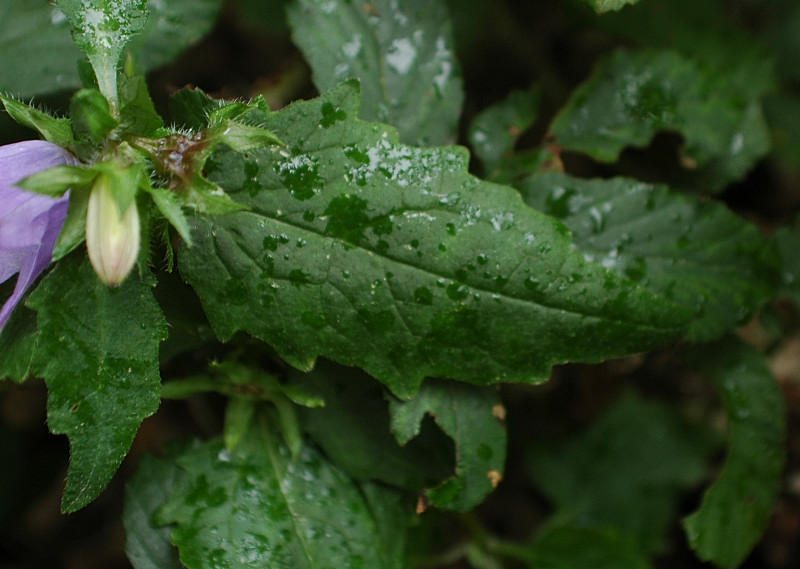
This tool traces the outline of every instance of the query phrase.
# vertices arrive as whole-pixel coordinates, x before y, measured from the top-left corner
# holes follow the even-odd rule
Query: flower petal
[[[26,141],[0,147],[0,283],[19,273],[14,291],[0,310],[0,331],[10,317],[14,309],[38,276],[51,261],[53,249],[66,217],[68,206],[68,194],[56,198],[30,193],[16,187],[16,183],[35,173],[57,165],[76,164],[77,160],[63,148],[45,141]]]

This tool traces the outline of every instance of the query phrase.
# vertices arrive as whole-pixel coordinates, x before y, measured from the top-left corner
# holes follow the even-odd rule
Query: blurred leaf
[[[250,211],[217,216],[196,215],[190,218],[194,247],[182,250],[178,263],[183,277],[196,290],[219,338],[225,342],[241,329],[271,344],[281,357],[296,368],[308,371],[319,355],[362,368],[401,397],[410,397],[425,376],[450,377],[481,384],[503,381],[536,382],[546,378],[553,363],[573,360],[592,361],[648,349],[683,334],[690,315],[681,308],[588,261],[570,246],[569,233],[564,225],[524,205],[516,190],[479,181],[467,173],[467,154],[458,148],[417,149],[399,144],[392,128],[356,121],[358,96],[354,83],[347,83],[322,97],[263,115],[263,125],[287,143],[239,154],[221,146],[206,162],[207,176]],[[340,117],[334,124],[326,123],[330,108]]]
[[[239,15],[238,20],[241,26],[256,28],[266,32],[273,36],[288,36],[290,32],[286,17],[286,9],[292,0],[238,0],[234,5]]]
[[[110,288],[100,282],[85,255],[75,254],[60,261],[29,298],[28,305],[38,311],[39,335],[34,364],[36,373],[45,378],[49,389],[48,404],[48,424],[52,432],[67,435],[70,441],[71,459],[62,505],[65,512],[78,510],[90,502],[104,489],[127,453],[140,423],[157,409],[160,401],[160,378],[158,364],[158,346],[166,334],[166,327],[160,310],[152,295],[150,278],[129,277],[119,288]]]
[[[449,440],[434,425],[427,425],[422,434],[401,447],[391,433],[388,407],[380,384],[359,370],[338,366],[322,361],[308,374],[293,373],[290,385],[297,385],[319,394],[325,401],[324,407],[299,410],[304,428],[331,459],[353,477],[363,480],[376,480],[407,489],[417,491],[437,483],[453,473],[453,448]]]
[[[102,94],[96,89],[81,89],[74,94],[70,101],[70,114],[73,130],[80,140],[89,139],[99,143],[118,125],[117,120],[111,115],[108,102]]]
[[[683,521],[690,544],[700,558],[727,569],[738,567],[760,539],[772,513],[780,486],[781,475],[785,459],[784,440],[786,425],[786,410],[782,394],[763,355],[738,339],[729,337],[712,345],[697,346],[691,354],[695,365],[713,379],[722,396],[728,422],[728,454],[724,466],[715,483],[708,489],[698,510]]]
[[[631,536],[643,551],[655,552],[663,545],[665,533],[677,514],[681,492],[699,482],[705,473],[705,460],[710,447],[710,436],[684,423],[675,410],[664,404],[644,400],[633,394],[627,394],[583,433],[566,440],[548,443],[534,442],[529,449],[530,465],[538,487],[553,503],[556,518],[580,527],[592,528],[613,527]]]
[[[624,178],[584,180],[553,172],[531,176],[517,184],[530,205],[563,221],[572,231],[575,245],[588,259],[682,305],[693,308],[695,317],[687,337],[697,341],[709,341],[719,337],[739,324],[773,295],[778,278],[774,271],[773,251],[755,226],[733,214],[724,205],[711,201],[703,201],[672,192],[666,186],[655,186]]]
[[[800,80],[800,6],[795,2],[786,3],[782,6],[777,6],[777,2],[771,2],[766,12],[770,18],[769,24],[760,28],[762,41],[771,47],[776,56],[777,64],[777,70],[783,79],[788,82]]]
[[[716,191],[733,181],[741,179],[769,149],[769,136],[758,97],[736,88],[739,83],[723,70],[701,65],[689,58],[672,51],[655,51],[642,50],[634,52],[619,51],[603,59],[589,79],[573,92],[571,99],[555,118],[550,127],[558,145],[566,149],[583,152],[602,162],[614,162],[627,146],[645,147],[660,130],[678,131],[685,138],[684,163],[692,169],[698,168],[695,182],[699,188]]]
[[[800,253],[800,227],[797,218],[793,224],[784,226],[777,230],[773,236],[773,240],[778,250],[781,263],[781,286],[779,294],[790,298],[800,306]]]
[[[764,106],[766,116],[771,129],[774,149],[774,155],[796,167],[800,167],[800,96],[784,92],[765,97]]]
[[[528,567],[533,569],[648,569],[650,564],[631,538],[612,529],[585,528],[568,525],[547,528],[530,546],[524,556],[528,562]]]
[[[639,0],[582,0],[591,7],[598,13],[603,13],[611,11],[617,11],[628,5],[636,4]]]
[[[360,117],[368,121],[385,122],[398,128],[401,140],[408,144],[424,146],[448,144],[455,140],[463,96],[458,62],[455,55],[449,17],[445,2],[434,0],[295,0],[288,12],[294,42],[302,49],[313,70],[315,84],[320,92],[328,91],[348,78],[359,78],[363,95]],[[335,115],[331,114],[326,120],[336,121]]]
[[[538,116],[539,98],[539,89],[535,88],[525,91],[514,91],[504,100],[482,111],[473,121],[470,127],[468,137],[475,154],[481,161],[487,178],[492,179],[504,159],[512,153],[519,137],[534,123]]]
[[[429,414],[443,431],[453,439],[455,446],[455,475],[426,493],[432,504],[438,507],[464,512],[471,510],[483,501],[494,489],[502,477],[505,465],[506,451],[506,433],[502,422],[506,414],[496,388],[474,386],[451,381],[438,381],[430,380],[423,384],[414,398],[406,401],[394,400],[390,401],[392,431],[399,442],[404,444],[419,434],[421,422]]]
[[[76,63],[84,57],[72,40],[67,20],[50,0],[3,0],[0,5],[0,90],[21,97],[78,89],[82,85]],[[149,71],[172,60],[206,33],[214,22],[221,0],[151,0],[148,4],[150,16],[141,33],[129,46],[143,71]]]
[[[271,567],[275,569],[332,568],[359,567],[381,569],[399,569],[404,566],[402,557],[406,522],[403,518],[411,513],[398,493],[371,484],[357,485],[311,447],[305,446],[295,460],[281,440],[275,425],[261,417],[233,451],[227,451],[219,439],[203,443],[179,457],[178,462],[184,473],[157,514],[157,522],[176,524],[172,531],[172,542],[179,547],[182,563],[189,569],[210,569],[220,567],[231,569]]]
[[[83,55],[72,41],[69,26],[65,17],[53,4],[52,0],[4,0],[0,6],[0,90],[21,97],[27,97],[31,95],[78,88],[80,84],[76,63]]]
[[[222,4],[222,0],[148,0],[149,17],[140,34],[133,38],[128,47],[133,54],[136,65],[144,71],[153,70],[175,60],[183,51],[199,42],[212,28],[216,21],[218,13]]]
[[[135,473],[126,486],[124,509],[122,519],[126,535],[125,551],[128,559],[135,569],[182,569],[177,550],[170,542],[170,527],[155,527],[153,517],[157,509],[165,502],[182,471],[175,463],[173,458],[158,459],[146,454],[139,463]]]
[[[605,31],[638,42],[642,45],[672,50],[690,58],[704,68],[715,70],[725,75],[730,84],[730,92],[749,99],[759,97],[776,86],[776,80],[773,59],[762,41],[752,33],[751,28],[737,11],[743,9],[740,2],[735,8],[723,0],[647,0],[625,10],[595,18],[593,23]],[[778,2],[770,0],[770,5],[775,6]]]

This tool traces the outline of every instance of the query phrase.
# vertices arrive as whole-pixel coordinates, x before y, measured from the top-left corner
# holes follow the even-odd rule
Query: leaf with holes
[[[659,131],[678,131],[685,139],[684,164],[695,170],[694,185],[718,191],[728,183],[742,178],[769,149],[769,134],[758,96],[739,91],[737,81],[720,69],[702,65],[691,58],[672,51],[641,50],[636,52],[618,51],[603,59],[589,79],[573,93],[571,99],[551,123],[550,128],[557,144],[566,149],[583,152],[602,162],[614,162],[626,146],[646,146]]]
[[[690,545],[701,559],[728,569],[740,566],[762,535],[772,514],[779,490],[785,457],[784,441],[786,426],[786,407],[782,394],[763,355],[736,338],[728,337],[712,345],[698,346],[693,349],[693,358],[696,366],[711,377],[721,393],[729,427],[728,455],[723,468],[714,484],[708,489],[698,510],[683,521]]]
[[[427,414],[432,416],[441,429],[452,438],[455,446],[455,474],[439,485],[427,491],[427,495],[434,506],[465,512],[479,505],[501,480],[505,465],[506,451],[506,435],[503,423],[505,413],[498,390],[488,387],[480,387],[449,381],[427,381],[415,397],[407,401],[394,400],[389,403],[392,416],[392,430],[401,444],[407,443],[419,434],[421,422]]]

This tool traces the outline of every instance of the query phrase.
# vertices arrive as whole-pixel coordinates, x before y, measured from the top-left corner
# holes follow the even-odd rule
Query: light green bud
[[[140,222],[135,199],[131,202],[124,212],[120,212],[118,205],[112,194],[108,176],[99,174],[91,191],[88,203],[86,225],[86,244],[90,261],[100,280],[110,286],[118,286],[126,279],[136,262],[140,244]]]

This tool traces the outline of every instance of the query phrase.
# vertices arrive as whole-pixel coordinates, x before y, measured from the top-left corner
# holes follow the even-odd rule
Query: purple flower
[[[66,217],[68,206],[68,194],[58,199],[25,191],[16,187],[16,183],[33,174],[57,165],[76,164],[77,160],[63,148],[46,141],[26,141],[0,147],[0,282],[4,282],[19,273],[14,290],[0,311],[0,331],[5,325],[14,309],[38,276],[51,261],[54,247]]]

